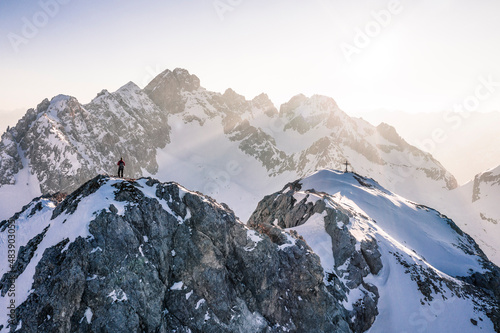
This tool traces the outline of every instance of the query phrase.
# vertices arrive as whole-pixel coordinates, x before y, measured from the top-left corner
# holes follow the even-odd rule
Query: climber
[[[122,177],[123,179],[123,174],[125,163],[123,160],[123,158],[121,157],[117,164],[118,166],[118,177]]]

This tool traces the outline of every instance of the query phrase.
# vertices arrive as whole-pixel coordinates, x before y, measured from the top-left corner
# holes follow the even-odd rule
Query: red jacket
[[[123,160],[119,160],[121,161],[118,161],[117,165],[120,166],[121,165],[125,166],[125,162]]]

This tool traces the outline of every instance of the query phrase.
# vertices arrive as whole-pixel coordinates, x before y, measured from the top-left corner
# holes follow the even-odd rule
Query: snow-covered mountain
[[[456,187],[456,180],[431,156],[406,143],[391,126],[383,124],[375,127],[360,119],[351,118],[339,108],[333,99],[323,96],[295,96],[278,110],[264,93],[249,101],[229,88],[224,94],[208,91],[200,86],[199,78],[182,69],[163,71],[143,89],[130,82],[112,94],[104,90],[88,104],[82,105],[73,97],[61,95],[54,97],[51,101],[45,100],[35,109],[30,109],[17,125],[4,133],[0,145],[0,219],[9,217],[33,197],[43,193],[73,191],[86,180],[99,173],[115,174],[116,162],[122,155],[127,163],[125,173],[128,177],[150,176],[177,181],[230,204],[241,218],[246,219],[262,196],[279,189],[282,184],[321,168],[342,168],[347,159],[355,171],[374,178],[388,188],[419,202],[427,203],[429,195],[436,195]]]
[[[106,176],[97,176],[66,197],[59,195],[36,198],[11,218],[0,223],[0,306],[6,310],[13,304],[14,311],[0,311],[0,331],[39,332],[88,332],[92,331],[127,332],[346,332],[444,332],[499,332],[500,270],[489,261],[470,237],[462,232],[453,222],[433,209],[413,203],[386,190],[373,180],[352,173],[324,170],[287,185],[280,191],[263,198],[247,225],[239,221],[228,206],[172,182],[162,183],[150,178],[127,180]]]
[[[500,262],[500,208],[498,202],[500,195],[500,166],[476,175],[473,180],[452,191],[440,202],[436,203],[441,211],[452,217],[455,222],[460,226],[460,228],[472,236],[492,261],[498,265]]]
[[[364,114],[363,117],[375,125],[384,122],[394,126],[400,135],[409,143],[432,154],[438,160],[442,163],[445,168],[453,174],[461,185],[466,183],[473,179],[475,175],[500,164],[500,137],[498,133],[498,126],[500,122],[500,111],[484,112],[469,112],[465,110],[461,112],[450,112],[452,111],[411,113],[400,111],[384,111],[380,110]]]
[[[443,212],[454,220],[460,227],[474,238],[492,261],[500,266],[500,232],[498,224],[500,220],[500,206],[496,203],[500,197],[500,192],[496,177],[499,173],[498,168],[490,168],[500,164],[500,137],[498,133],[498,125],[500,121],[500,112],[443,112],[410,114],[403,112],[392,112],[376,111],[362,116],[375,124],[384,121],[395,127],[400,135],[410,143],[431,153],[437,159],[455,176],[462,185],[453,190],[448,192],[430,196],[425,203]]]
[[[353,331],[386,332],[478,332],[500,330],[500,269],[489,261],[471,237],[460,230],[454,222],[434,209],[414,203],[386,190],[373,180],[354,174],[328,170],[322,170],[312,175],[289,184],[280,191],[263,199],[248,222],[250,226],[278,241],[282,227],[302,236],[315,253],[320,256],[325,275],[325,283],[332,294],[337,295],[348,312],[348,320]],[[295,242],[281,239],[282,246]]]

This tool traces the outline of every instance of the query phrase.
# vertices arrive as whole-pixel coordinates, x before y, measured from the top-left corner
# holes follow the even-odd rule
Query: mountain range
[[[496,264],[500,263],[499,210],[495,202],[500,193],[500,168],[480,173],[463,186],[432,155],[406,142],[393,127],[385,123],[374,126],[362,119],[348,116],[330,97],[296,95],[277,109],[264,93],[249,100],[228,88],[223,94],[204,90],[198,78],[182,68],[160,73],[143,90],[131,81],[113,93],[103,90],[89,104],[81,105],[75,97],[60,95],[43,101],[3,134],[0,143],[0,204],[1,260],[7,261],[9,225],[16,228],[17,256],[15,262],[1,264],[1,302],[9,302],[8,289],[16,280],[16,328],[29,332],[43,326],[45,331],[120,331],[126,326],[128,331],[294,331],[385,332],[389,326],[396,331],[460,331],[499,331],[499,306],[500,274]],[[125,158],[125,180],[114,177],[119,157]],[[7,313],[0,323],[6,328]]]
[[[43,193],[72,191],[88,179],[99,173],[115,174],[115,162],[122,156],[127,164],[126,173],[129,177],[154,176],[163,179],[172,179],[230,204],[242,219],[247,219],[258,201],[263,195],[279,188],[282,183],[308,174],[322,168],[342,169],[347,161],[349,169],[376,179],[387,188],[418,202],[428,203],[428,193],[440,194],[458,186],[455,178],[432,156],[406,143],[393,128],[385,124],[375,127],[360,119],[350,117],[340,109],[332,98],[317,95],[310,97],[298,95],[277,109],[264,93],[249,101],[229,88],[224,94],[208,91],[200,86],[199,79],[184,69],[162,72],[143,89],[130,82],[113,93],[104,90],[88,104],[82,105],[73,97],[61,95],[43,101],[34,109],[30,109],[15,127],[10,128],[3,134],[0,146],[0,195],[4,214],[1,218],[7,218],[23,205],[22,200],[17,201],[8,200],[17,192],[17,198],[26,193],[25,202]]]

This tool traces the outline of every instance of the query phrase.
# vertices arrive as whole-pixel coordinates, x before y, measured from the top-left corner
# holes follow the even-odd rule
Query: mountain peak
[[[337,112],[340,110],[337,105],[333,98],[321,95],[314,95],[311,97],[307,97],[302,94],[298,94],[290,99],[288,102],[283,104],[280,109],[280,114],[287,116],[288,118],[292,118],[297,116],[301,116],[305,118],[311,117],[319,115],[326,115]]]
[[[271,237],[281,230],[298,233],[320,258],[324,271],[327,288],[334,293],[340,290],[347,290],[348,296],[342,303],[346,310],[349,324],[353,332],[364,332],[370,328],[374,331],[403,331],[409,328],[408,318],[415,314],[430,311],[438,306],[441,310],[433,313],[433,322],[426,322],[425,332],[441,332],[443,322],[450,331],[478,331],[500,329],[499,288],[500,269],[490,262],[472,238],[457,227],[454,222],[434,209],[411,202],[385,189],[375,181],[355,173],[332,170],[321,170],[311,175],[288,184],[280,191],[265,197],[258,205],[248,223],[251,227],[264,232]],[[450,315],[457,319],[452,322],[448,319]],[[474,305],[468,298],[475,298]],[[394,297],[396,288],[398,296]]]
[[[226,104],[228,106],[232,109],[237,109],[242,105],[246,104],[246,100],[244,96],[237,93],[232,89],[228,87],[222,96],[223,97]]]
[[[177,68],[172,71],[167,69],[155,77],[144,89],[147,92],[153,91],[157,89],[162,89],[167,87],[171,87],[179,90],[192,91],[197,90],[200,86],[200,82],[199,78],[195,75],[190,74],[186,69]]]
[[[184,107],[181,94],[183,92],[194,92],[200,88],[200,79],[195,75],[191,75],[186,69],[177,68],[173,71],[167,69],[154,78],[144,89],[144,90],[153,101],[161,108],[166,111],[174,113],[182,112]]]
[[[391,142],[392,142],[396,144],[404,146],[408,146],[408,145],[404,139],[402,139],[400,135],[399,135],[394,127],[384,122],[381,122],[376,128],[379,133],[385,138]]]
[[[278,115],[279,113],[275,106],[267,94],[263,93],[261,93],[261,94],[253,98],[251,101],[253,105],[263,110],[269,117],[273,117]]]
[[[135,91],[142,90],[134,82],[130,81],[124,85],[117,90],[117,92],[131,91]]]

